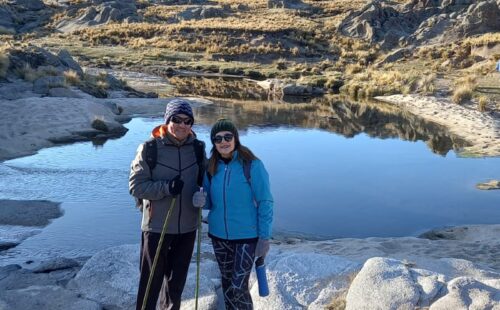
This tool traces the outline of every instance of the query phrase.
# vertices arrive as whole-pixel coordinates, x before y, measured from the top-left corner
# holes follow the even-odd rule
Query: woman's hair
[[[237,159],[243,162],[245,161],[249,161],[258,159],[249,148],[245,146],[240,143],[239,136],[238,132],[236,128],[230,131],[232,132],[234,137],[235,147],[234,151],[238,151],[238,155]],[[208,160],[208,164],[207,171],[210,176],[213,176],[217,170],[218,162],[221,157],[219,153],[216,148],[212,137],[212,142],[213,146],[211,150],[211,155]],[[217,132],[213,134],[214,137]]]

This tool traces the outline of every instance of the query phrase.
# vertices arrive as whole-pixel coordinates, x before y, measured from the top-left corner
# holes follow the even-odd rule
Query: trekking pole
[[[197,247],[197,255],[196,259],[197,267],[196,276],[195,297],[195,310],[198,310],[199,285],[200,266],[201,252],[201,245],[202,223],[202,208],[199,208],[198,223]],[[199,191],[203,193],[203,187],[201,187]]]
[[[156,251],[151,271],[149,276],[145,294],[144,297],[141,309],[144,310],[146,309],[147,302],[150,289],[153,277],[159,256],[160,250],[161,252],[162,245],[167,228],[169,219],[176,201],[176,196],[174,196],[171,203],[170,208],[167,213],[165,219],[160,237],[160,238]]]

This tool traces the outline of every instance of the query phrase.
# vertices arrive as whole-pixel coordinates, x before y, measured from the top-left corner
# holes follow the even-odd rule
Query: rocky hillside
[[[93,67],[117,68],[154,73],[168,72],[172,74],[182,70],[240,75],[255,79],[276,78],[287,78],[296,80],[302,84],[323,88],[325,92],[343,92],[357,98],[400,93],[415,93],[452,95],[459,83],[456,77],[472,75],[468,93],[458,96],[456,102],[463,103],[471,99],[483,102],[482,106],[493,110],[500,94],[477,91],[478,87],[488,87],[495,62],[500,56],[500,0],[442,0],[354,1],[300,0],[258,0],[250,2],[241,0],[159,0],[155,1],[135,0],[118,1],[114,0],[79,1],[75,0],[29,1],[1,0],[0,5],[0,33],[3,41],[12,46],[21,42],[46,48],[56,53],[64,47],[80,64]]]
[[[451,43],[471,36],[500,31],[500,1],[493,0],[481,1],[466,0],[462,1],[449,0],[437,1],[418,1],[414,0],[409,3],[396,5],[385,1],[373,1],[361,9],[352,12],[344,19],[339,27],[339,32],[345,36],[364,39],[372,43],[378,43],[384,49],[390,49],[400,46],[417,46],[434,43]]]

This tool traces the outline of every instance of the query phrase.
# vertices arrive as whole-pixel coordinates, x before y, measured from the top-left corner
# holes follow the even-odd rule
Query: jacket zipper
[[[225,170],[223,186],[223,192],[224,210],[224,222],[226,233],[226,239],[229,239],[228,233],[227,216],[226,196],[226,180],[228,168],[228,167],[227,163],[225,166]]]
[[[180,235],[181,231],[180,229],[181,225],[181,215],[182,209],[181,211],[182,201],[182,191],[180,192],[178,196],[179,196],[179,200],[177,204],[178,205],[179,205],[178,225],[178,232]],[[179,165],[179,175],[180,175],[182,170],[181,169],[182,165],[181,164],[181,156],[180,147],[178,145],[178,155],[179,161],[178,159]]]

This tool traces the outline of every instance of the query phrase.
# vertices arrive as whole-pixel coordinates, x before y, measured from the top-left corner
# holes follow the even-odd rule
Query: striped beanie
[[[171,100],[167,105],[164,117],[166,125],[167,124],[168,124],[172,116],[179,114],[184,114],[188,116],[194,120],[193,112],[190,105],[188,100],[176,98],[176,99]]]

